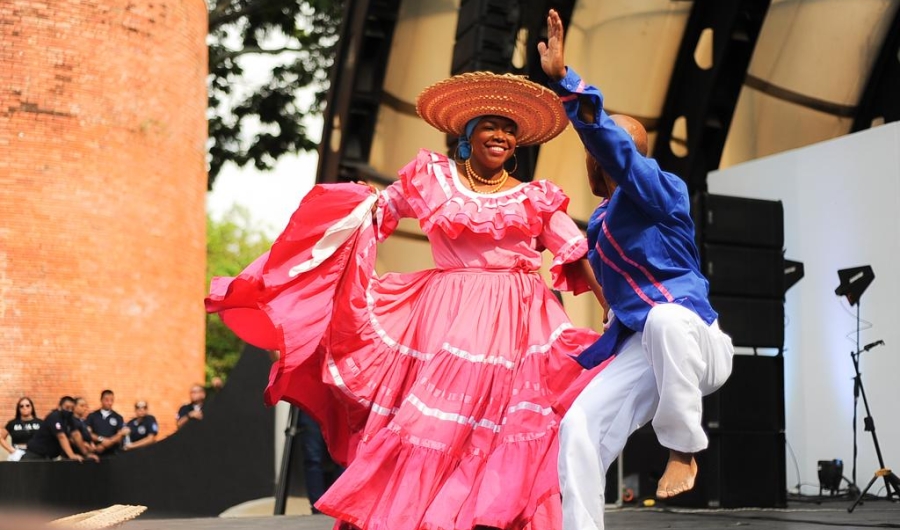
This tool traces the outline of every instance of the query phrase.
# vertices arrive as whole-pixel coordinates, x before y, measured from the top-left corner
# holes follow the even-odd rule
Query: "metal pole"
[[[299,431],[298,427],[299,421],[299,409],[292,404],[289,411],[288,425],[285,431],[285,441],[279,478],[276,485],[274,515],[284,515],[285,513],[289,488],[293,442],[294,438]]]

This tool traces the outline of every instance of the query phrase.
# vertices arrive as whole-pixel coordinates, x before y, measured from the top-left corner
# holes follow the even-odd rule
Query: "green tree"
[[[334,49],[338,38],[343,4],[342,0],[207,0],[209,15],[209,74],[208,81],[209,133],[209,190],[225,162],[231,161],[241,167],[252,162],[259,170],[270,170],[281,155],[316,148],[317,143],[310,138],[301,118],[322,113],[328,83],[328,71],[333,61]],[[275,59],[277,65],[272,70],[270,79],[258,87],[252,87],[238,59],[250,55],[264,55]],[[303,89],[311,89],[316,95],[308,102],[300,101],[296,94]]]
[[[249,211],[245,207],[236,205],[223,216],[222,220],[215,220],[207,215],[207,286],[212,276],[236,276],[247,265],[271,247],[272,242],[259,227],[255,227]],[[207,315],[206,328],[206,378],[208,383],[213,376],[225,378],[237,361],[244,346],[243,342],[229,329],[224,325],[218,315]]]

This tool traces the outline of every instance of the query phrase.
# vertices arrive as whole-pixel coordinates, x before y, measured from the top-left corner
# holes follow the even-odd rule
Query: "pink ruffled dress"
[[[587,253],[586,241],[566,213],[568,198],[552,182],[534,181],[497,194],[476,194],[461,185],[454,163],[442,155],[424,150],[400,172],[400,179],[375,197],[365,185],[345,184],[316,186],[305,198],[271,251],[257,260],[237,278],[216,278],[206,304],[243,338],[258,346],[283,352],[273,368],[265,399],[270,404],[282,399],[301,406],[318,420],[334,457],[349,467],[316,505],[323,512],[365,530],[468,530],[478,526],[512,529],[558,530],[561,522],[557,461],[560,412],[554,409],[557,397],[568,391],[584,371],[572,358],[599,337],[593,330],[573,327],[553,293],[538,274],[543,249],[553,253],[551,277],[555,288],[582,292],[589,289],[576,262]],[[374,275],[375,243],[387,237],[403,217],[415,217],[430,241],[436,268],[415,273]]]

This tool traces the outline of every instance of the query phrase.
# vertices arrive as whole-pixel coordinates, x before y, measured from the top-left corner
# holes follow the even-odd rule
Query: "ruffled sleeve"
[[[400,219],[416,217],[426,234],[432,226],[428,221],[434,211],[440,208],[452,195],[450,162],[446,156],[421,148],[416,157],[397,172],[399,179],[380,193],[375,214],[375,220],[377,227],[376,233],[378,241],[384,241],[396,228]]]
[[[375,212],[376,234],[378,242],[383,242],[397,227],[400,219],[414,217],[415,215],[408,202],[405,195],[402,181],[396,181],[385,189],[379,193]]]
[[[554,255],[550,270],[552,283],[555,290],[570,291],[577,295],[590,290],[590,286],[584,275],[584,268],[575,262],[586,257],[588,248],[586,239],[574,222],[566,213],[568,199],[557,186],[548,183],[548,193],[561,195],[565,199],[559,208],[545,214],[543,229],[539,237],[540,243]]]

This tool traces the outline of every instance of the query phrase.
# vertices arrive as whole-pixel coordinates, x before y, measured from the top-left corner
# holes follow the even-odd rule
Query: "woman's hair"
[[[27,401],[31,406],[32,412],[32,416],[36,418],[37,416],[33,401],[28,396],[20,398],[16,402],[16,407],[15,416],[16,420],[21,420],[21,414],[20,405],[23,401]]]

